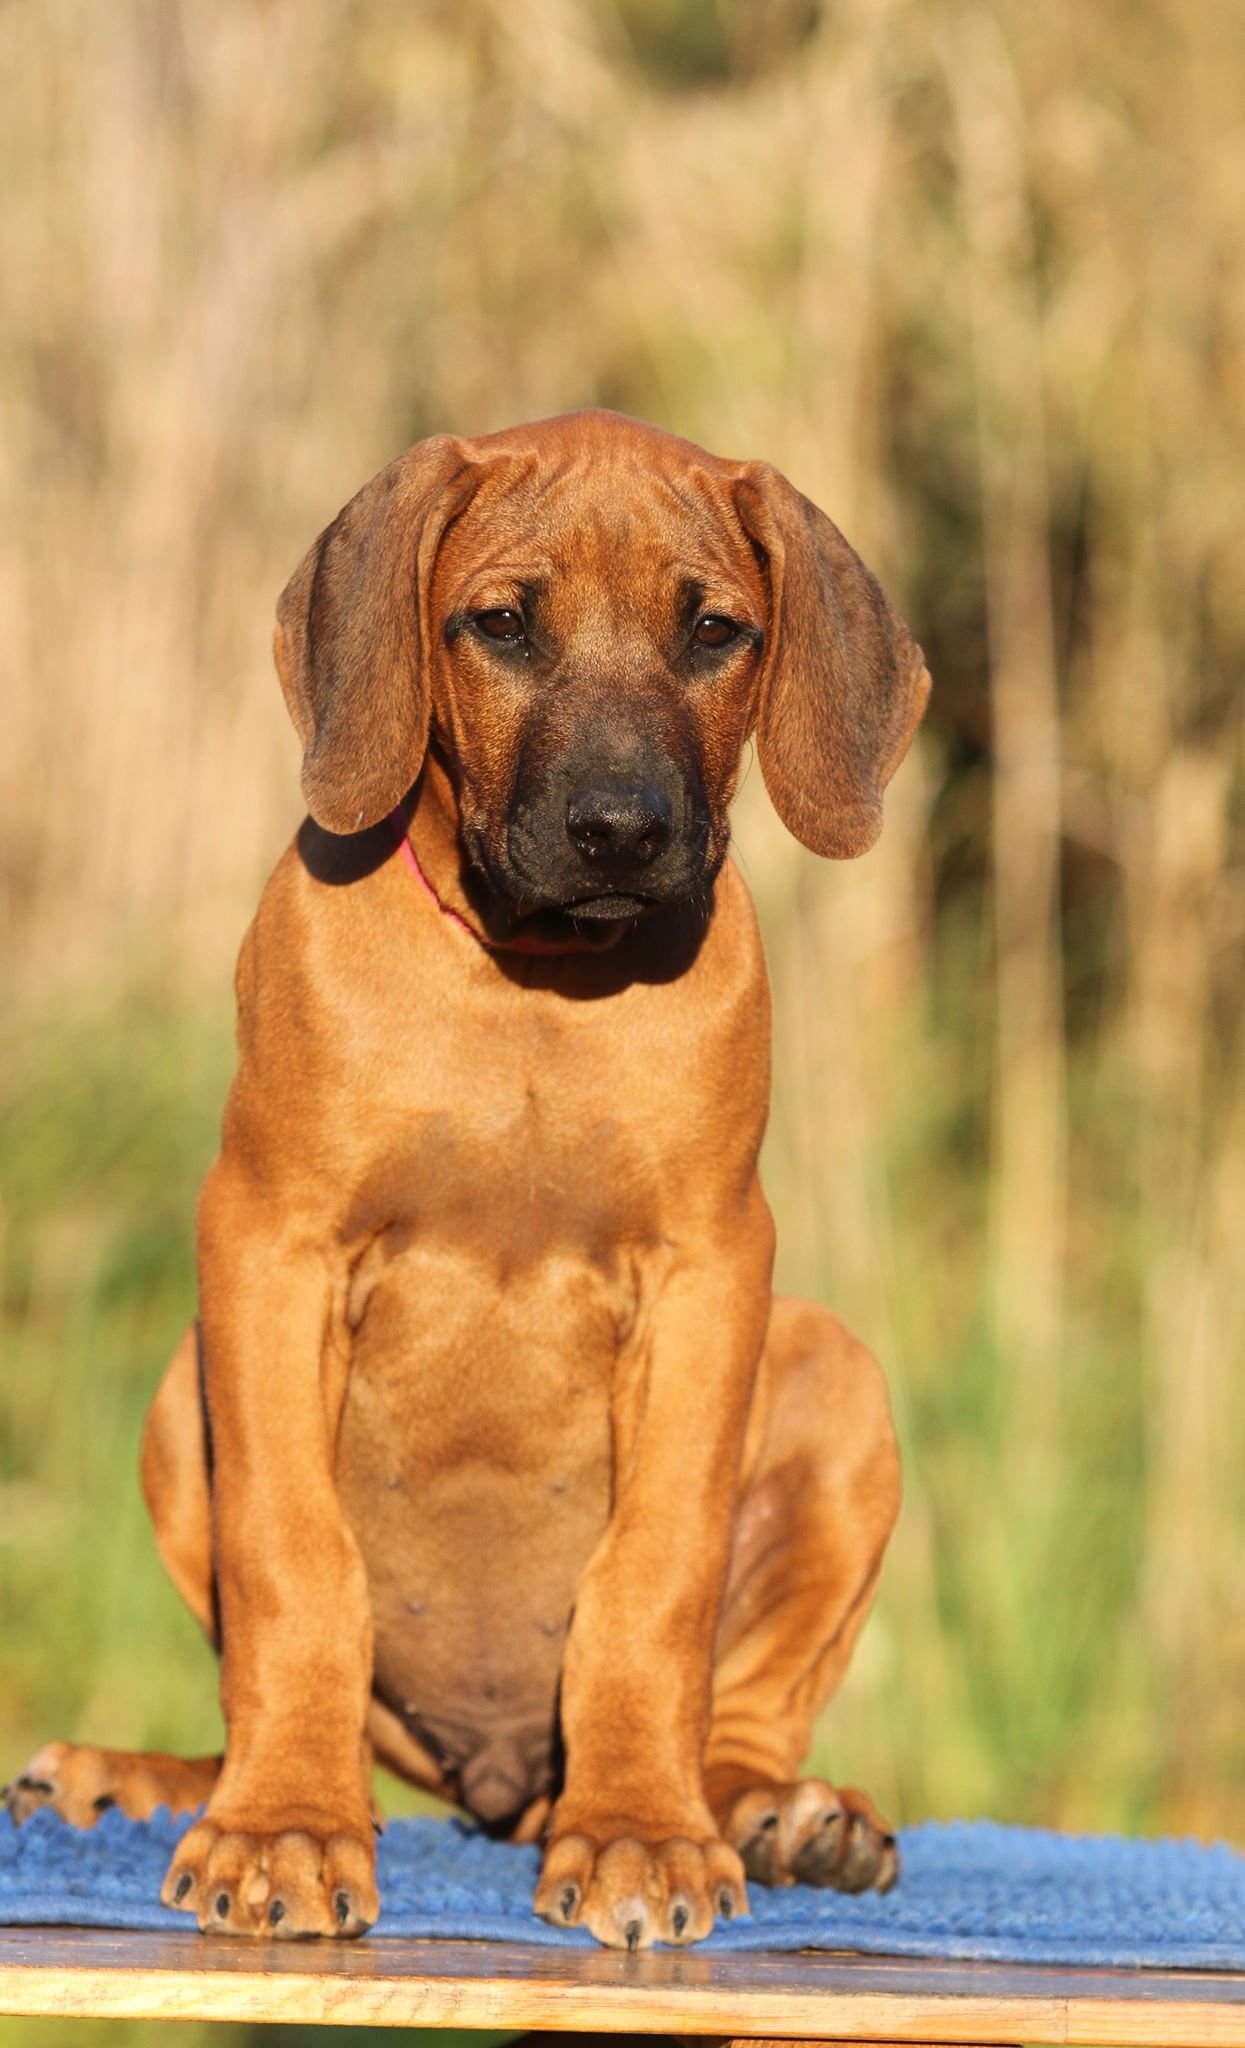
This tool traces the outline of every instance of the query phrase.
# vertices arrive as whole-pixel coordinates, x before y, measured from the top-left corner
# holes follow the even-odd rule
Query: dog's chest
[[[460,1017],[452,1030],[424,1032],[407,1043],[402,1061],[387,1060],[382,1085],[376,1085],[380,1057],[360,1067],[357,1112],[361,1136],[356,1214],[362,1232],[399,1232],[491,1250],[505,1271],[564,1252],[603,1262],[619,1242],[652,1234],[670,1177],[664,1137],[671,1124],[662,1095],[678,1062],[678,1046],[638,1053],[625,1032],[592,1030],[593,1018],[574,1015],[541,1028],[515,1018]]]

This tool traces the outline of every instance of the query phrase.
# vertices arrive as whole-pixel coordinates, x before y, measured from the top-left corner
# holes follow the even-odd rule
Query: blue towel
[[[751,1884],[752,1917],[719,1927],[703,1946],[714,1951],[831,1949],[900,1956],[1245,1970],[1245,1857],[1221,1845],[1083,1837],[977,1822],[919,1825],[902,1833],[903,1877],[890,1896],[849,1897],[803,1888],[773,1891]],[[37,1813],[20,1830],[0,1815],[0,1923],[185,1930],[194,1923],[158,1903],[159,1886],[174,1844],[187,1823],[161,1811],[149,1823],[132,1823],[114,1809],[88,1833],[74,1832],[48,1811]],[[417,1819],[391,1822],[379,1844],[380,1935],[497,1938],[550,1946],[591,1948],[587,1932],[548,1927],[530,1911],[539,1858],[536,1849],[507,1847],[456,1821]]]

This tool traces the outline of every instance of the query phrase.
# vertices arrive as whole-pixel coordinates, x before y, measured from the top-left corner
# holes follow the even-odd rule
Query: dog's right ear
[[[418,444],[367,483],[315,542],[278,599],[274,654],[286,703],[304,747],[302,790],[314,820],[330,832],[346,835],[372,826],[389,813],[416,780],[426,754],[430,714],[428,593],[437,549],[447,526],[472,496],[475,471],[462,444],[449,435]]]

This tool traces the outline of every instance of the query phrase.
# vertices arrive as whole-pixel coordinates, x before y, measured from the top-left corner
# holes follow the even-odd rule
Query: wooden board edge
[[[673,1992],[647,1985],[556,1986],[505,1979],[374,1978],[226,1971],[155,1970],[116,1966],[0,1967],[0,2015],[175,2019],[492,2030],[696,2035],[792,2041],[833,2040],[932,2044],[932,2048],[997,2048],[998,2043],[1062,2044],[1069,2040],[1064,2000],[1043,1998],[943,1997],[868,1991],[800,1997],[711,1986],[683,1987]],[[1201,2043],[1168,2026],[1163,2035],[1120,2034],[1120,2043],[1163,2040],[1166,2048],[1203,2048]],[[1237,2033],[1213,2037],[1214,2047],[1245,2048],[1244,2012]],[[1113,2048],[1115,2037],[1101,2030],[1091,2038],[1103,2048]],[[1176,2022],[1180,2011],[1164,2006],[1163,2019]]]
[[[739,2041],[921,2044],[921,2048],[998,2048],[998,2044],[1032,2044],[1032,2048],[1245,2048],[1245,2004],[1190,1998],[1118,1997],[828,1988],[806,1993],[718,1984],[667,1986],[649,1983],[551,1983],[486,1973],[474,1978],[415,1973],[407,1976],[257,1970],[79,1964],[44,1965],[0,1964],[0,2013],[20,2017],[75,2017],[479,2029],[560,2033],[702,2035]]]

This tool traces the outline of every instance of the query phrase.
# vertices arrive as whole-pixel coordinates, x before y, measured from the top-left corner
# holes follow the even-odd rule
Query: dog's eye
[[[740,629],[734,621],[721,615],[705,615],[699,619],[694,629],[693,638],[698,645],[710,648],[721,648],[738,635]]]
[[[508,609],[496,609],[475,614],[475,623],[481,632],[491,639],[504,642],[517,642],[524,639],[525,631],[522,617],[517,611]]]

